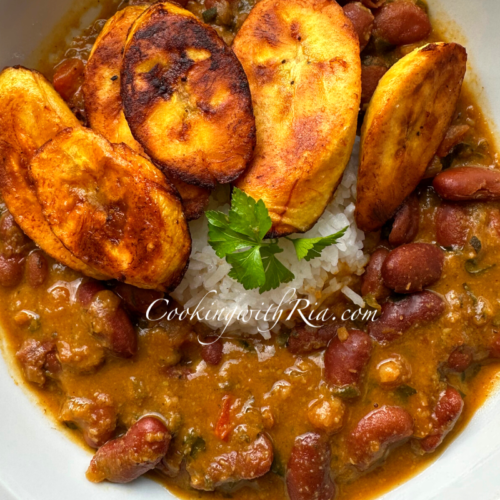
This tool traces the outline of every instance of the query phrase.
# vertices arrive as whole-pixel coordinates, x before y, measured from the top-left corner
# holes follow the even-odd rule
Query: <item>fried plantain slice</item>
[[[4,200],[9,210],[23,231],[42,249],[64,265],[97,279],[108,279],[107,275],[98,272],[71,254],[54,235],[43,215],[28,174],[28,165],[35,151],[64,128],[81,126],[66,104],[49,83],[40,73],[20,67],[5,68],[0,75],[0,189]]]
[[[125,143],[139,154],[146,155],[141,145],[134,139],[124,114],[120,92],[120,73],[123,57],[123,53],[128,31],[138,16],[147,9],[148,5],[134,5],[117,12],[113,17],[108,20],[93,46],[86,68],[83,89],[87,117],[92,128],[114,144]],[[190,220],[200,218],[208,202],[210,191],[197,186],[188,184],[179,179],[175,179],[170,176],[169,180],[178,190],[183,202],[186,218]]]
[[[134,152],[124,144],[111,144],[105,138],[90,130],[81,127],[65,129],[36,152],[30,164],[30,173],[44,214],[54,233],[70,251],[93,267],[114,278],[138,287],[164,291],[172,289],[180,282],[187,266],[191,247],[191,240],[178,195],[162,174],[150,161]]]
[[[311,228],[323,212],[340,181],[354,144],[361,91],[360,85],[361,71],[358,38],[351,24],[337,3],[329,0],[262,0],[253,8],[235,39],[233,49],[242,63],[250,84],[257,129],[257,145],[252,163],[235,185],[257,200],[263,199],[273,222],[269,236],[282,236],[295,232],[303,232]]]
[[[137,19],[129,32],[124,55],[121,78],[121,92],[126,117],[134,136],[157,165],[178,179],[212,189],[217,183],[227,183],[236,179],[245,169],[251,157],[255,142],[255,125],[248,82],[241,65],[232,51],[224,43],[212,28],[204,24],[190,12],[172,3],[155,3]]]
[[[85,101],[85,109],[90,126],[113,144],[124,143],[139,154],[145,154],[143,148],[133,137],[124,114],[120,92],[120,74],[123,56],[123,52],[128,32],[134,21],[149,7],[145,5],[133,5],[119,11],[106,22],[93,47],[86,66],[83,90]]]
[[[410,53],[397,62],[381,79],[369,105],[362,128],[360,164],[358,176],[355,217],[358,227],[365,231],[377,230],[392,217],[405,198],[416,188],[443,139],[452,120],[466,70],[467,54],[463,47],[455,43],[431,43]]]

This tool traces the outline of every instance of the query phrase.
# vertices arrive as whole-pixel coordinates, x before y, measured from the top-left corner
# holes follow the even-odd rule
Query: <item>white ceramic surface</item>
[[[84,473],[91,456],[68,439],[53,424],[14,381],[5,363],[0,358],[0,500],[119,500],[166,500],[174,497],[153,481],[141,480],[131,485],[123,486],[107,484],[95,486],[85,480]],[[497,391],[475,416],[467,428],[446,450],[434,464],[412,479],[384,496],[384,500],[426,500],[443,499],[464,500],[472,498],[483,500],[500,500],[500,391]],[[500,125],[500,69],[498,51],[500,44],[500,0],[429,0],[432,15],[450,21],[444,24],[453,35],[456,26],[460,27],[459,41],[466,44],[475,76],[474,80],[489,118]],[[29,56],[72,5],[72,0],[0,0],[0,67],[29,61]],[[89,5],[98,6],[98,0],[91,0]]]

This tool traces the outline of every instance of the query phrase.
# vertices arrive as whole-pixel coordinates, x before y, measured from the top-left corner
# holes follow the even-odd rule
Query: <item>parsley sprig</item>
[[[258,288],[260,293],[279,287],[283,283],[288,283],[295,278],[294,274],[281,263],[276,256],[284,251],[279,245],[279,240],[275,238],[265,239],[265,236],[272,227],[272,221],[263,200],[256,201],[239,189],[235,188],[232,195],[231,209],[227,215],[218,211],[207,211],[206,215],[209,223],[209,243],[220,258],[224,258],[232,267],[228,275],[242,284],[246,290]],[[293,243],[299,261],[303,259],[308,261],[319,256],[325,247],[335,244],[344,235],[348,227],[344,227],[341,231],[323,238],[285,238]]]

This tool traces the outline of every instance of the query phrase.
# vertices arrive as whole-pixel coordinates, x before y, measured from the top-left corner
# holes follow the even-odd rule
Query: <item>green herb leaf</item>
[[[275,451],[273,461],[271,467],[271,472],[281,477],[285,477],[286,470],[285,466],[281,457],[278,453],[279,452]]]
[[[495,327],[500,327],[500,313],[498,313],[493,317],[492,324]]]
[[[304,259],[308,261],[320,256],[323,249],[329,246],[337,243],[339,239],[343,236],[348,228],[348,226],[336,233],[326,237],[293,239],[287,238],[293,243],[298,259],[300,260]]]
[[[255,244],[244,235],[241,235],[230,229],[229,224],[224,228],[212,225],[209,218],[209,243],[214,249],[218,257],[223,258],[227,255],[241,249],[247,248]]]
[[[202,17],[204,22],[206,23],[210,23],[216,20],[217,14],[217,10],[216,6],[206,10],[202,12]]]
[[[249,342],[247,340],[243,339],[237,339],[238,344],[240,344],[242,348],[249,352],[255,353],[256,351],[255,347]]]
[[[477,305],[478,301],[477,297],[475,295],[467,283],[465,283],[464,282],[463,287],[467,294],[471,299],[474,306]]]
[[[414,395],[417,393],[417,390],[410,386],[406,385],[401,385],[395,389],[395,394],[396,392],[397,396],[404,400],[405,400]]]
[[[475,236],[472,236],[472,237],[469,242],[471,246],[472,246],[476,253],[478,255],[482,247],[481,241]]]
[[[272,221],[262,199],[257,201],[240,190],[235,188],[232,195],[232,204],[228,214],[216,211],[207,211],[206,215],[208,222],[208,242],[212,247],[218,257],[224,258],[232,267],[228,275],[243,285],[246,290],[258,288],[260,293],[274,289],[285,283],[292,281],[295,277],[293,273],[279,261],[276,256],[284,251],[279,247],[277,239],[263,240],[272,226]],[[324,248],[337,242],[345,233],[347,227],[336,233],[324,238],[296,239],[290,239],[293,243],[299,260],[304,258],[308,261],[320,255]]]
[[[497,266],[495,265],[497,264],[488,265],[490,266],[480,267],[477,259],[468,259],[465,263],[464,265],[466,270],[469,274],[478,275],[479,275]]]
[[[360,394],[360,390],[355,386],[351,385],[347,385],[347,386],[340,387],[335,389],[335,394],[341,398],[346,399],[352,399],[358,397]]]
[[[229,213],[230,228],[237,232],[248,236],[257,243],[260,243],[272,226],[272,221],[262,199],[257,202],[238,188],[234,188],[232,195],[231,209]]]
[[[285,267],[274,255],[281,252],[284,251],[275,244],[268,246],[261,249],[262,258],[266,279],[264,284],[260,287],[259,292],[262,293],[278,287],[282,283],[287,283],[291,281],[295,278],[294,274]]]
[[[266,281],[266,277],[260,251],[260,247],[256,246],[242,252],[229,254],[226,257],[227,262],[232,265],[232,269],[228,274],[229,276],[242,284],[246,290],[262,287]]]
[[[191,447],[190,456],[190,457],[194,459],[201,452],[205,451],[206,449],[206,444],[205,440],[201,437],[197,437]]]

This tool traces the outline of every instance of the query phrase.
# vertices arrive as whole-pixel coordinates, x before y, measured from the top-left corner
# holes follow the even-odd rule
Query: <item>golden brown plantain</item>
[[[359,228],[365,231],[375,231],[391,218],[404,199],[416,188],[443,139],[453,117],[466,69],[467,54],[463,47],[454,43],[432,43],[410,53],[395,64],[381,79],[369,105],[362,128],[360,163],[357,186],[356,221]]]
[[[95,42],[86,65],[83,89],[85,100],[85,109],[90,126],[113,144],[125,143],[132,149],[140,154],[145,154],[142,146],[134,139],[124,115],[120,92],[120,74],[124,48],[128,31],[139,15],[147,9],[148,5],[137,5],[128,7],[118,12],[108,20]]]
[[[173,187],[168,183],[163,175],[150,161],[134,152],[124,144],[114,145],[95,132],[81,127],[64,130],[38,150],[30,164],[30,173],[44,214],[54,233],[70,251],[93,267],[114,278],[139,287],[165,291],[172,289],[180,282],[188,263],[191,246],[189,230],[183,214],[182,205]]]
[[[204,24],[191,13],[172,3],[155,3],[137,19],[129,32],[124,55],[121,78],[121,90],[125,114],[133,134],[156,164],[178,179],[212,189],[218,183],[228,183],[237,178],[245,169],[251,157],[255,142],[255,124],[247,78],[235,55],[224,43],[212,28]]]
[[[262,198],[274,223],[269,235],[282,236],[295,232],[303,232],[311,228],[323,212],[339,182],[349,159],[354,144],[361,92],[360,83],[361,70],[358,38],[351,24],[337,3],[329,0],[262,0],[253,8],[234,41],[233,49],[242,63],[250,83],[257,130],[257,145],[251,166],[235,185],[257,200]]]
[[[77,258],[67,250],[52,232],[43,215],[28,174],[28,165],[36,150],[65,127],[77,127],[81,125],[66,104],[49,83],[40,73],[20,67],[5,68],[0,75],[0,189],[5,203],[17,222],[26,234],[44,251],[63,264],[87,275],[99,279],[108,279],[107,275],[98,272]]]
[[[140,154],[146,155],[141,145],[134,139],[124,114],[120,92],[120,73],[123,56],[123,51],[129,29],[140,14],[147,9],[148,5],[134,5],[117,12],[105,25],[94,45],[88,62],[86,66],[83,89],[87,117],[92,128],[114,144],[124,143]],[[208,204],[210,191],[200,187],[188,184],[180,179],[168,178],[178,190],[183,202],[186,218],[190,220],[199,218]]]

